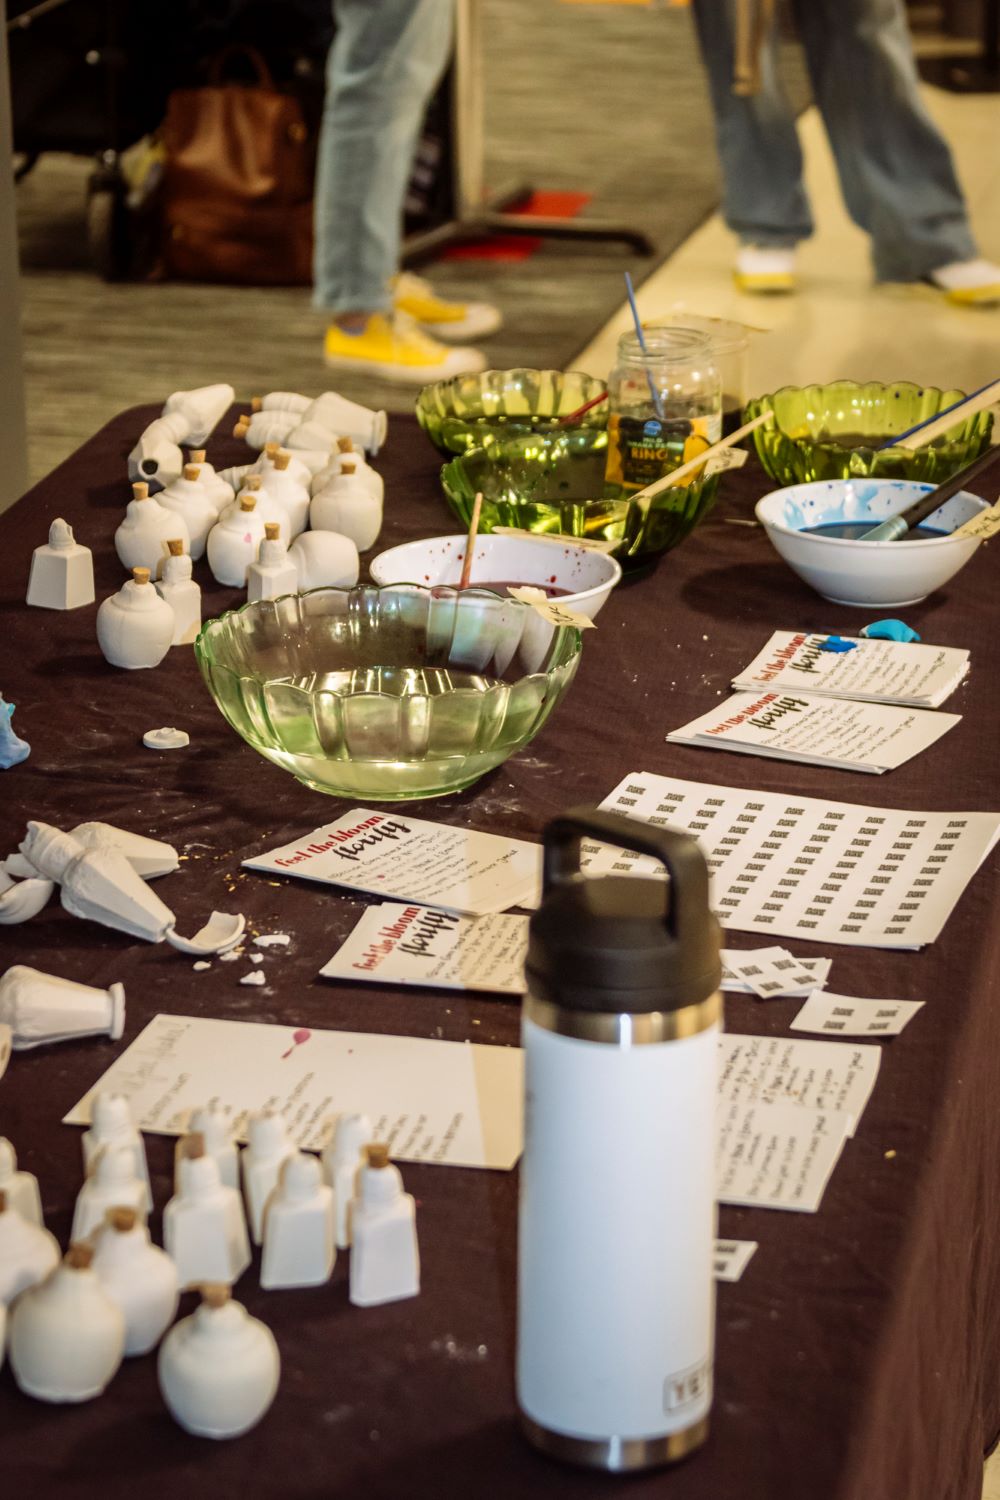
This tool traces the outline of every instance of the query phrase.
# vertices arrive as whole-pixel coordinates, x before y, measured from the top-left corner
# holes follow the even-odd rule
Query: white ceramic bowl
[[[774,491],[758,502],[755,513],[777,552],[804,581],[833,603],[890,609],[917,603],[949,581],[971,558],[980,540],[945,536],[914,541],[867,542],[808,534],[804,529],[834,522],[869,520],[873,526],[906,508],[935,486],[926,483],[858,478],[798,484]],[[988,502],[962,490],[927,518],[926,525],[949,533],[988,506]]]
[[[622,576],[620,564],[605,553],[542,537],[511,537],[489,534],[476,539],[470,582],[479,588],[502,582],[540,587],[548,585],[569,591],[559,602],[593,620]],[[458,585],[467,548],[465,535],[451,535],[405,543],[380,553],[370,563],[371,578],[378,584],[415,583],[425,586]]]

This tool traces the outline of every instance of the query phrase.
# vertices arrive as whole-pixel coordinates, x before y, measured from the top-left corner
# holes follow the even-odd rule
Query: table
[[[719,1287],[716,1402],[709,1445],[680,1468],[625,1481],[561,1468],[537,1455],[519,1438],[512,1415],[517,1175],[410,1165],[404,1179],[417,1198],[424,1285],[420,1298],[363,1312],[348,1305],[343,1256],[328,1289],[261,1293],[252,1269],[236,1294],[274,1329],[283,1357],[283,1383],[271,1414],[243,1440],[214,1446],[181,1433],[159,1403],[152,1357],[129,1362],[97,1403],[54,1409],[22,1398],[6,1368],[0,1376],[4,1476],[12,1494],[51,1495],[59,1484],[108,1499],[208,1494],[389,1500],[411,1497],[628,1496],[630,1500],[979,1500],[982,1455],[1000,1430],[1000,1005],[1000,879],[995,858],[980,871],[936,944],[918,955],[836,948],[831,987],[845,993],[929,1002],[902,1037],[888,1043],[874,1096],[815,1216],[723,1208],[721,1233],[761,1242],[741,1283]],[[240,872],[241,858],[293,838],[343,810],[264,761],[229,730],[203,688],[191,652],[177,649],[160,669],[126,674],[106,666],[95,645],[93,607],[61,615],[23,606],[30,554],[59,514],[94,548],[99,599],[120,586],[122,574],[109,541],[128,495],[123,459],[153,410],[138,407],[115,419],[4,516],[0,569],[0,685],[33,752],[23,766],[0,774],[0,850],[14,849],[30,816],[66,827],[96,817],[170,840],[189,856],[159,887],[187,933],[215,906],[242,909],[260,930],[292,933],[291,950],[267,960],[267,989],[239,987],[235,963],[198,974],[184,956],[69,918],[54,904],[25,927],[0,929],[0,956],[94,984],[125,982],[128,1042],[157,1011],[517,1044],[518,1006],[504,999],[318,982],[316,973],[356,920],[362,901],[305,883]],[[535,839],[549,817],[574,804],[599,801],[630,770],[912,808],[995,808],[997,640],[993,549],[985,546],[948,591],[905,613],[928,641],[973,648],[973,674],[948,705],[966,718],[931,751],[881,780],[663,744],[664,733],[704,710],[775,627],[856,629],[861,616],[825,603],[799,583],[746,521],[767,481],[754,465],[725,477],[723,499],[690,541],[613,595],[585,644],[578,680],[535,743],[473,789],[420,807],[420,815]],[[15,1055],[0,1086],[0,1127],[41,1181],[48,1224],[65,1243],[81,1171],[78,1132],[57,1123],[116,1055],[110,1042],[90,1041]],[[410,418],[393,418],[380,466],[388,492],[383,545],[452,527],[437,486],[438,457]],[[726,997],[730,1030],[785,1033],[799,1001]],[[142,731],[166,723],[190,730],[189,750],[154,755],[140,746]],[[147,1138],[157,1209],[169,1196],[173,1141]],[[238,460],[241,447],[224,437],[208,446],[217,467]],[[206,614],[236,602],[233,591],[206,585]]]

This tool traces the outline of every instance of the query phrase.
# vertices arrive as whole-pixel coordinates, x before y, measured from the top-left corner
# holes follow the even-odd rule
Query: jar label
[[[697,416],[691,418],[661,421],[655,417],[637,418],[613,412],[609,417],[606,482],[634,492],[653,482],[683,464],[696,458],[718,440],[720,423],[717,417]]]

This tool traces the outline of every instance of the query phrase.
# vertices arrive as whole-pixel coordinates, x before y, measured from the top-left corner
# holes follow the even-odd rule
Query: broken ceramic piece
[[[90,1099],[91,1126],[82,1136],[83,1166],[85,1175],[88,1175],[100,1152],[106,1148],[126,1149],[131,1152],[134,1172],[146,1185],[146,1210],[151,1212],[153,1205],[148,1168],[142,1137],[132,1120],[129,1102],[126,1096],[99,1089]]]
[[[304,591],[323,586],[350,588],[357,583],[360,571],[360,562],[356,545],[348,538],[333,532],[321,531],[305,531],[296,539],[288,550],[289,559],[295,564],[299,590]]]
[[[114,666],[130,670],[156,667],[163,659],[171,647],[175,626],[175,619],[172,609],[150,584],[150,569],[135,566],[132,579],[125,582],[117,593],[104,600],[97,614],[97,640],[105,659]]]
[[[92,821],[75,826],[70,832],[87,849],[111,849],[123,855],[136,873],[146,881],[173,872],[179,867],[179,857],[176,850],[166,842],[134,833],[100,821]]]
[[[75,542],[71,526],[59,517],[51,523],[47,543],[36,548],[32,557],[26,600],[29,606],[63,610],[73,609],[93,603],[95,599],[93,560],[90,549]]]
[[[54,881],[38,877],[33,877],[11,883],[0,895],[0,926],[16,925],[28,920],[42,910],[49,900],[55,888]]]
[[[287,1288],[322,1285],[330,1279],[336,1257],[333,1190],[323,1182],[320,1163],[312,1156],[298,1150],[286,1160],[275,1192],[269,1201],[265,1221],[260,1284],[263,1289]]]
[[[103,1223],[107,1212],[115,1207],[128,1207],[144,1217],[146,1210],[146,1183],[136,1174],[133,1153],[127,1146],[119,1147],[112,1146],[103,1147],[96,1156],[78,1194],[75,1207],[71,1235],[73,1241],[82,1241]]]
[[[35,1175],[24,1170],[18,1170],[16,1152],[11,1142],[5,1138],[0,1138],[0,1190],[6,1194],[7,1205],[17,1211],[28,1222],[44,1228],[42,1208],[38,1182]]]
[[[95,1233],[93,1266],[104,1292],[119,1308],[125,1320],[124,1356],[131,1357],[147,1353],[157,1344],[175,1317],[179,1299],[178,1273],[175,1264],[165,1252],[151,1243],[148,1229],[136,1211],[123,1207],[109,1209],[102,1226]]]
[[[143,745],[147,748],[158,751],[174,750],[188,747],[190,743],[190,737],[187,732],[172,726],[166,726],[147,731],[143,735]]]
[[[136,873],[125,856],[112,848],[87,849],[79,840],[48,825],[32,821],[20,850],[44,875],[60,883],[62,906],[70,913],[152,942],[160,942],[174,924],[173,913]]]
[[[420,1289],[419,1258],[415,1220],[415,1204],[413,1196],[404,1192],[400,1172],[389,1162],[389,1151],[386,1145],[372,1144],[367,1149],[367,1163],[361,1170],[351,1212],[352,1240],[349,1295],[352,1305],[373,1306],[418,1295]]]
[[[245,932],[246,918],[240,914],[231,914],[213,911],[207,923],[190,939],[183,938],[173,928],[166,933],[166,941],[178,951],[200,957],[224,953],[236,946]]]
[[[160,597],[170,606],[174,616],[174,628],[171,642],[172,646],[192,644],[200,631],[202,620],[202,595],[200,586],[192,578],[192,557],[184,553],[182,541],[172,538],[168,543],[169,555],[163,563],[162,578],[155,586]]]
[[[235,391],[231,385],[222,382],[197,388],[172,392],[163,406],[163,415],[180,414],[187,424],[186,440],[192,446],[199,447],[205,443],[235,400]]]
[[[58,1243],[51,1233],[39,1225],[25,1218],[8,1200],[5,1190],[0,1187],[0,1303],[10,1304],[28,1288],[43,1280],[59,1264],[60,1254]]]
[[[195,1133],[184,1137],[184,1163],[178,1174],[180,1187],[164,1208],[163,1223],[164,1246],[177,1266],[180,1287],[183,1291],[209,1280],[233,1284],[250,1263],[251,1257],[243,1208],[238,1191],[223,1184],[216,1161],[206,1154],[202,1138]]]
[[[350,1214],[358,1177],[365,1159],[364,1152],[372,1140],[373,1132],[370,1117],[361,1113],[347,1113],[339,1116],[336,1121],[332,1138],[323,1150],[321,1159],[324,1176],[334,1193],[336,1219],[335,1228],[337,1248],[346,1249],[351,1245]]]
[[[30,1288],[19,1298],[11,1314],[9,1345],[10,1364],[19,1386],[27,1395],[53,1403],[81,1402],[99,1396],[120,1367],[125,1343],[125,1319],[119,1307],[107,1296],[92,1266],[92,1246],[72,1244],[64,1260],[43,1283]]]
[[[280,1355],[272,1334],[263,1323],[251,1317],[240,1303],[232,1301],[228,1285],[210,1284],[202,1287],[202,1302],[193,1315],[181,1320],[170,1330],[161,1347],[157,1367],[160,1390],[171,1415],[187,1432],[207,1438],[224,1439],[242,1435],[258,1423],[274,1401],[280,1377]]]
[[[255,935],[253,941],[256,946],[265,948],[276,947],[285,947],[289,945],[291,940],[289,935],[284,933]]]
[[[243,1186],[251,1235],[255,1244],[262,1244],[265,1218],[268,1203],[278,1184],[284,1164],[295,1152],[296,1148],[288,1137],[283,1115],[271,1110],[250,1114],[247,1133],[248,1143],[242,1154],[241,1163]]]
[[[94,1036],[107,1036],[117,1041],[123,1033],[125,1014],[125,998],[123,984],[115,983],[107,991],[60,978],[23,965],[9,967],[0,980],[0,1020],[11,1028],[13,1048],[23,1050],[45,1044]]]
[[[9,769],[24,761],[30,755],[30,745],[16,734],[12,726],[12,719],[16,705],[6,703],[0,693],[0,769]]]

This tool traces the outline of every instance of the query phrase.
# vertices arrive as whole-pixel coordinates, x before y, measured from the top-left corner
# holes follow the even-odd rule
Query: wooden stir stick
[[[483,499],[482,492],[477,492],[470,521],[464,562],[459,584],[460,590],[469,587],[471,574],[473,555],[480,517]]]
[[[645,506],[656,494],[676,485],[691,474],[700,469],[714,456],[734,446],[755,429],[773,418],[773,412],[769,410],[762,413],[698,455],[632,495],[631,500]]]

